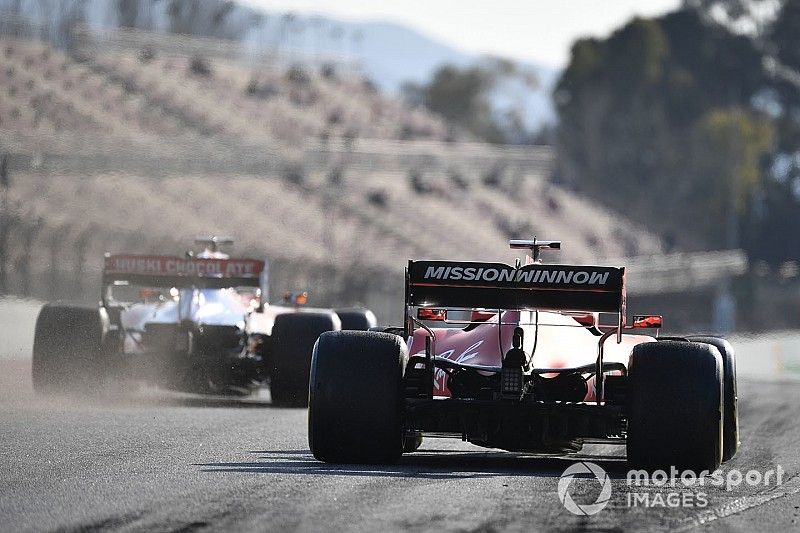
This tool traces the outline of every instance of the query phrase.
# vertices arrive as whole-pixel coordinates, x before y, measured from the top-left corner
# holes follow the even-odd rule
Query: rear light
[[[523,372],[521,367],[503,367],[501,373],[501,393],[504,398],[515,399],[519,399],[522,397],[523,387]]]
[[[419,308],[417,315],[418,319],[423,320],[438,321],[442,321],[446,320],[447,315],[447,311],[445,309]]]

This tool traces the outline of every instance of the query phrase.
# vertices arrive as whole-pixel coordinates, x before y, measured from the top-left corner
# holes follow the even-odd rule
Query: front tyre
[[[627,451],[628,460],[633,468],[669,470],[672,465],[680,471],[691,470],[698,474],[704,470],[710,472],[718,468],[722,460],[723,410],[723,367],[720,352],[713,345],[691,342],[664,341],[639,344],[634,347],[629,368]]]
[[[402,380],[408,355],[404,341],[399,336],[378,332],[342,331],[321,334],[314,349],[311,372],[308,428],[310,449],[316,459],[333,463],[392,463],[399,459],[404,450],[404,440],[402,418]]]
[[[707,336],[690,336],[687,340],[708,344],[716,347],[722,357],[724,382],[723,401],[724,407],[723,440],[723,452],[722,457],[723,463],[733,458],[737,452],[740,444],[739,437],[738,411],[737,406],[738,401],[735,354],[733,347],[729,342],[722,338]]]

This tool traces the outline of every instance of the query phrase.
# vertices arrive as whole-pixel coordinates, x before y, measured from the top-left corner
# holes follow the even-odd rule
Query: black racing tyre
[[[32,362],[32,379],[34,391],[39,394],[55,394],[72,393],[82,395],[87,395],[96,391],[105,376],[106,356],[102,348],[104,337],[109,328],[108,316],[104,309],[93,306],[88,306],[54,303],[44,305],[40,311],[35,328]]]
[[[724,408],[723,429],[723,452],[722,457],[723,463],[733,458],[737,452],[740,444],[739,438],[738,403],[735,353],[731,344],[724,339],[716,337],[699,335],[687,337],[689,341],[705,343],[715,346],[722,355],[724,380],[723,403]]]
[[[694,342],[664,341],[639,344],[633,348],[629,373],[627,447],[628,460],[633,468],[669,470],[673,466],[680,471],[692,470],[697,474],[705,470],[711,472],[720,466],[722,458],[723,372],[722,357],[715,346]]]
[[[276,316],[272,332],[272,363],[270,377],[270,391],[273,404],[277,406],[294,407],[305,407],[308,403],[308,387],[312,353],[317,338],[324,332],[339,330],[341,326],[339,318],[333,312],[298,312]]]
[[[340,309],[342,310],[335,310],[341,321],[342,326],[341,330],[355,330],[366,331],[377,326],[377,320],[373,312],[368,309]]]
[[[308,429],[310,449],[317,460],[334,463],[392,463],[399,459],[404,449],[404,440],[402,418],[402,380],[408,356],[405,343],[399,336],[377,332],[340,331],[321,335],[314,350],[311,374]]]

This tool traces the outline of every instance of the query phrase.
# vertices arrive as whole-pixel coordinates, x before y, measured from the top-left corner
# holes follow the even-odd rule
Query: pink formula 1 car
[[[410,261],[406,271],[405,326],[360,332],[346,331],[322,333],[316,344],[311,367],[309,413],[309,443],[314,456],[321,461],[341,463],[391,462],[419,447],[423,436],[459,438],[481,446],[533,453],[569,453],[579,451],[584,443],[625,444],[630,465],[645,468],[675,467],[712,471],[736,453],[738,442],[734,351],[727,341],[712,337],[659,338],[634,332],[646,328],[657,331],[662,322],[659,315],[635,316],[628,323],[625,310],[625,268],[598,266],[544,265],[539,258],[542,249],[560,249],[559,241],[511,240],[512,248],[528,248],[531,254],[525,263],[506,264],[441,261]],[[600,324],[600,316],[615,318],[609,326]]]
[[[246,395],[269,383],[273,405],[304,406],[307,400],[309,370],[313,345],[321,332],[344,329],[367,329],[375,324],[375,317],[369,309],[315,309],[305,307],[306,293],[287,294],[281,305],[268,303],[268,263],[264,260],[231,258],[218,250],[218,245],[233,243],[229,238],[201,237],[195,243],[207,246],[202,252],[183,256],[106,255],[100,306],[46,303],[37,319],[32,364],[33,389],[42,394],[94,394],[103,383],[133,380],[183,392],[205,394]]]

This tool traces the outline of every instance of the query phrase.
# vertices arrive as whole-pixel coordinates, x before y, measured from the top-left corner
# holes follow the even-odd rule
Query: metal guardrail
[[[39,162],[35,167],[47,170],[55,166],[67,170],[80,162],[80,171],[91,171],[94,163],[97,172],[113,171],[116,164],[121,170],[148,172],[156,167],[162,172],[178,172],[187,171],[204,173],[226,171],[230,173],[261,173],[282,168],[289,161],[298,161],[309,170],[326,169],[332,161],[346,162],[348,169],[391,170],[407,170],[418,165],[427,170],[443,169],[455,163],[471,167],[483,167],[500,163],[517,165],[529,172],[545,175],[555,160],[550,147],[508,147],[477,143],[452,143],[428,141],[394,141],[375,139],[358,139],[350,145],[339,142],[322,143],[310,140],[292,153],[281,147],[261,144],[244,143],[237,139],[189,137],[171,137],[165,141],[162,137],[146,135],[138,136],[102,135],[87,133],[26,133],[0,129],[0,150]]]
[[[606,259],[602,263],[624,265],[626,269],[626,285],[629,295],[644,295],[683,292],[693,290],[714,288],[728,281],[732,278],[745,274],[748,269],[748,262],[745,252],[740,249],[729,250],[630,257],[626,258]]]

